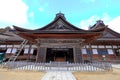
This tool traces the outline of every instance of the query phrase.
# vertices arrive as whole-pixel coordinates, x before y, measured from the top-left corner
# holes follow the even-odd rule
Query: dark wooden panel
[[[77,48],[74,48],[75,60],[76,63],[83,62],[82,57],[81,49],[76,47]]]
[[[37,62],[45,62],[46,50],[46,48],[44,47],[40,47],[38,51],[37,60]]]

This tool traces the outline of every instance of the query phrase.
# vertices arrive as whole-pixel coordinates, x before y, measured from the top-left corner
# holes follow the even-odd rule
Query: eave
[[[105,27],[101,28],[92,30],[81,30],[83,31],[79,30],[75,31],[77,30],[67,31],[57,30],[59,31],[55,30],[57,31],[49,30],[30,30],[22,28],[15,26],[13,26],[16,31],[20,33],[33,33],[37,34],[44,33],[56,33],[54,34],[59,33],[93,33],[91,32],[96,33],[102,32],[100,33],[105,32],[103,31],[107,28]]]

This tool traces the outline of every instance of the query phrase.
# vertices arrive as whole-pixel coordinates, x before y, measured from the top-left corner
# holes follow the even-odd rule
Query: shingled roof
[[[0,40],[3,41],[3,40],[6,41],[22,41],[24,39],[16,34],[15,33],[11,28],[3,28],[5,29],[0,29]]]
[[[102,27],[98,29],[84,30],[77,27],[68,22],[65,17],[63,13],[60,13],[56,14],[56,16],[54,20],[52,22],[45,26],[44,27],[33,30],[26,29],[18,27],[14,25],[13,26],[15,29],[16,30],[19,32],[23,32],[36,33],[85,33],[94,32],[98,33],[104,30],[105,28],[106,27]]]

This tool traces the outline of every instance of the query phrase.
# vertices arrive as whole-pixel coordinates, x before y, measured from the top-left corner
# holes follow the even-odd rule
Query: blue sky
[[[7,26],[11,26],[14,25],[19,26],[23,28],[32,29],[34,29],[42,27],[46,25],[52,21],[54,20],[55,14],[56,14],[60,11],[65,14],[65,16],[69,22],[70,22],[74,25],[81,28],[86,29],[87,29],[89,25],[92,25],[96,23],[97,22],[95,21],[100,19],[104,21],[106,25],[107,25],[114,30],[118,32],[120,32],[120,22],[119,24],[120,18],[120,0],[0,0],[0,28],[3,28]],[[119,31],[118,29],[119,27]]]

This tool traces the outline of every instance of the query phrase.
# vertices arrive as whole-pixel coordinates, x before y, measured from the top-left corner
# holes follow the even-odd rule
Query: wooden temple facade
[[[120,60],[120,34],[112,30],[107,26],[102,22],[104,21],[99,20],[88,30],[84,30],[77,27],[68,22],[65,17],[64,14],[60,13],[58,13],[52,22],[45,26],[41,28],[33,30],[24,29],[16,26],[13,26],[15,30],[10,30],[10,29],[5,31],[0,34],[0,51],[1,53],[5,53],[6,56],[4,57],[7,59],[14,54],[16,54],[16,53],[19,48],[20,44],[24,39],[28,40],[28,42],[27,44],[21,52],[19,56],[18,55],[17,60],[27,60],[39,62],[48,62],[53,61],[66,62],[64,61],[73,62],[87,62],[99,60],[103,60],[107,61],[112,60]]]

